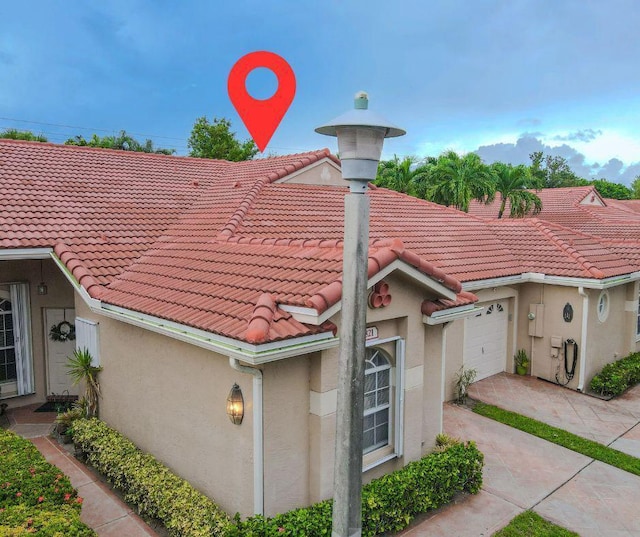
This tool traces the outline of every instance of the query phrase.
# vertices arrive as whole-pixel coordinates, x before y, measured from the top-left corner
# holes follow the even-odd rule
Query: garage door
[[[508,317],[506,300],[480,304],[484,308],[477,316],[466,319],[464,354],[464,365],[466,369],[475,368],[477,372],[477,381],[505,370],[507,346],[507,325]]]

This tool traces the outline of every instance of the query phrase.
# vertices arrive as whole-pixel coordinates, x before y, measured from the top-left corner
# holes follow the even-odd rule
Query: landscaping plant
[[[0,429],[0,535],[16,536],[34,533],[45,536],[63,536],[92,537],[96,534],[80,521],[79,517],[82,501],[66,476],[56,467],[48,463],[32,443],[10,431]]]
[[[465,369],[462,365],[456,374],[455,381],[456,403],[460,405],[465,405],[468,394],[468,388],[474,381],[477,375],[477,369]]]
[[[97,419],[81,419],[74,423],[74,440],[86,455],[87,461],[104,474],[114,486],[122,491],[126,500],[135,505],[141,514],[161,521],[172,536],[266,537],[271,536],[319,537],[331,535],[332,500],[326,500],[305,508],[297,509],[269,518],[256,515],[242,521],[237,514],[233,521],[213,502],[170,471],[153,457],[140,451],[132,442]],[[362,496],[363,523],[362,536],[367,537],[402,530],[417,515],[444,505],[460,492],[477,493],[482,485],[483,456],[473,442],[464,443],[441,434],[437,440],[438,447],[434,452],[364,486]]]
[[[631,354],[624,358],[615,362],[606,365],[599,374],[592,379],[590,385],[591,390],[604,396],[616,396],[621,394],[628,388],[640,383],[640,353],[636,352]]]
[[[85,389],[84,399],[86,403],[86,417],[90,418],[98,415],[98,399],[100,395],[100,387],[97,376],[102,369],[102,367],[92,365],[93,359],[87,348],[74,350],[73,356],[68,358],[68,362],[66,366],[74,385],[84,381]]]

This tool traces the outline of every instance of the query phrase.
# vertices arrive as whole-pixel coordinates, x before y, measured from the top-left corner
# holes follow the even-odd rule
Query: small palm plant
[[[100,395],[100,386],[96,376],[103,368],[92,364],[93,359],[88,349],[84,348],[74,350],[73,356],[68,358],[67,368],[74,385],[84,381],[85,387],[85,391],[84,398],[86,402],[86,418],[94,417],[98,415],[98,399]]]

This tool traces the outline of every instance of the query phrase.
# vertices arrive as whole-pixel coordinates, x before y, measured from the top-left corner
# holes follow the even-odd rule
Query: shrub
[[[41,535],[71,535],[88,536],[95,535],[92,530],[79,521],[79,514],[82,500],[77,495],[68,478],[56,467],[48,463],[31,442],[9,431],[0,429],[0,507],[0,535],[20,535],[37,531]]]
[[[373,481],[363,487],[362,500],[362,536],[367,537],[400,530],[406,527],[416,515],[446,504],[459,492],[478,493],[482,483],[483,456],[473,442],[462,444],[446,437],[442,451],[437,451],[394,472]],[[230,537],[265,537],[272,536],[299,537],[331,536],[331,500],[326,500],[305,508],[298,509],[270,518],[255,516],[242,521],[236,518],[236,525],[230,532]]]
[[[87,458],[87,461],[105,475],[112,484],[123,492],[125,500],[136,506],[141,514],[161,521],[172,536],[188,536],[192,537],[225,535],[231,526],[231,520],[216,504],[173,473],[151,455],[143,453],[130,441],[116,431],[108,427],[105,423],[94,418],[75,420],[73,438]]]
[[[173,536],[186,536],[265,537],[270,536],[305,537],[331,536],[332,500],[326,500],[305,508],[296,509],[270,518],[257,515],[242,521],[237,514],[233,521],[211,501],[169,470],[150,455],[142,453],[130,441],[97,419],[81,419],[74,422],[74,440],[86,455],[89,462],[105,475],[113,484],[124,492],[125,499],[138,507],[141,514],[160,520]],[[362,536],[367,537],[399,530],[407,526],[416,515],[441,506],[448,502],[459,492],[478,493],[482,483],[483,456],[473,442],[464,443],[441,434],[437,440],[438,447],[433,453],[394,472],[364,485],[362,496],[363,521]]]
[[[630,387],[640,383],[640,353],[633,353],[628,356],[615,362],[608,364],[591,380],[590,389],[595,392],[607,396],[616,396],[621,394]]]

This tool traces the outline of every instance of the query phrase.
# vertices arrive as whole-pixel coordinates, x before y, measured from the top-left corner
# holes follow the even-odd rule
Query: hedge
[[[238,515],[232,520],[214,503],[169,470],[150,455],[142,453],[126,438],[97,419],[83,420],[74,422],[74,440],[86,455],[89,462],[105,475],[113,485],[123,491],[125,500],[138,507],[140,513],[161,521],[173,536],[204,536],[245,537],[280,536],[310,537],[331,535],[331,500],[322,501],[306,508],[296,509],[270,518],[254,516],[242,521]],[[363,526],[362,535],[366,537],[399,530],[407,526],[416,515],[446,504],[459,492],[478,493],[482,483],[483,456],[472,441],[464,444],[442,436],[439,440],[442,445],[434,453],[363,486]]]
[[[608,364],[591,380],[590,389],[595,392],[605,396],[616,396],[621,394],[628,388],[640,383],[640,353],[632,353],[626,357],[615,362]]]
[[[75,420],[74,424],[73,439],[86,457],[88,462],[102,473],[117,488],[123,492],[125,501],[137,507],[140,514],[161,521],[171,536],[225,536],[232,525],[229,516],[213,502],[171,471],[151,455],[141,452],[131,441],[96,418]]]
[[[0,429],[0,517],[0,536],[15,536],[36,533],[45,536],[72,536],[87,537],[96,535],[91,529],[80,521],[79,516],[82,499],[77,497],[77,492],[72,486],[68,478],[56,467],[48,463],[32,443],[10,431]]]
[[[407,527],[416,515],[438,508],[451,501],[456,494],[461,492],[478,493],[482,484],[483,456],[474,443],[452,442],[443,448],[392,473],[375,480],[363,487],[362,498],[362,537],[370,537],[389,532],[395,532]],[[304,508],[298,509],[270,518],[255,516],[242,521],[237,519],[230,536],[257,537],[279,536],[292,537],[318,537],[331,535],[331,499]]]

